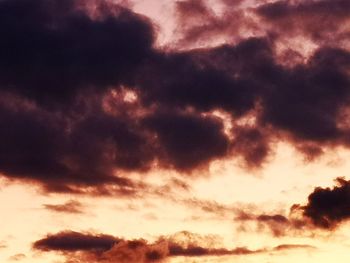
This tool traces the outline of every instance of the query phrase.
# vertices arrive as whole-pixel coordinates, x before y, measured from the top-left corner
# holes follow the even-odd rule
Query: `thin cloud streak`
[[[55,212],[62,213],[79,214],[84,213],[84,205],[78,201],[74,200],[70,200],[63,204],[54,204],[56,205],[50,204],[44,204],[43,207],[48,210]]]

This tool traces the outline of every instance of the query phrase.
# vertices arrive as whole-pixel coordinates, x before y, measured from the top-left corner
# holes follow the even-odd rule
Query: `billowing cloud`
[[[229,143],[228,138],[224,135],[222,122],[217,118],[199,116],[195,114],[186,114],[169,112],[171,113],[160,113],[145,119],[146,125],[150,127],[151,130],[155,131],[158,136],[160,144],[158,150],[161,155],[161,159],[165,159],[164,163],[172,164],[176,168],[182,170],[190,169],[203,163],[206,163],[212,159],[216,158],[223,157],[227,154]]]
[[[153,43],[153,31],[149,22],[144,18],[116,5],[112,5],[107,2],[66,0],[62,1],[52,0],[47,1],[19,0],[9,0],[0,2],[0,30],[3,40],[0,46],[1,68],[0,81],[0,88],[6,90],[17,91],[47,106],[53,106],[57,101],[66,102],[81,88],[99,89],[127,81],[127,76],[146,57]],[[21,17],[20,21],[14,18],[17,17]]]
[[[343,223],[347,222],[350,218],[350,213],[348,208],[350,207],[350,181],[340,177],[335,180],[337,185],[332,188],[328,187],[324,188],[320,187],[316,187],[312,193],[308,197],[308,202],[305,204],[295,204],[291,207],[288,215],[278,214],[255,214],[251,211],[246,209],[239,209],[234,212],[236,213],[235,222],[242,222],[241,229],[245,231],[245,223],[253,222],[257,223],[258,230],[268,228],[276,237],[287,235],[298,235],[307,233],[311,231],[315,233],[316,229],[327,231],[333,231]]]
[[[50,0],[2,0],[0,4],[0,32],[4,40],[0,44],[0,127],[0,173],[10,179],[40,184],[45,191],[86,194],[113,194],[119,196],[136,196],[138,192],[148,191],[146,184],[133,180],[126,172],[135,171],[140,172],[161,168],[177,170],[185,175],[197,169],[207,168],[213,160],[236,157],[241,159],[247,168],[259,168],[272,156],[275,141],[288,141],[311,160],[330,148],[340,146],[349,147],[347,114],[350,95],[350,81],[349,77],[350,55],[347,50],[336,46],[319,46],[308,59],[291,67],[281,64],[276,54],[276,38],[270,35],[241,38],[235,42],[208,48],[185,50],[169,50],[153,46],[156,31],[150,20],[125,8],[108,1]],[[195,12],[199,18],[214,15],[202,0],[177,3],[178,12]],[[293,7],[283,4],[285,16],[303,9],[304,5]],[[272,8],[267,4],[254,11],[267,17],[265,9]],[[23,17],[20,21],[13,17]]]
[[[310,219],[313,224],[317,227],[324,229],[332,230],[338,226],[343,222],[345,222],[350,219],[350,214],[349,210],[350,204],[350,181],[338,177],[336,181],[338,185],[331,188],[324,188],[318,187],[309,195],[307,204],[303,206],[299,205],[295,205],[294,208],[296,210],[301,210],[304,216]]]
[[[0,31],[3,38],[0,47],[0,87],[2,98],[0,113],[1,126],[7,127],[1,130],[0,172],[10,177],[42,182],[48,191],[63,192],[80,192],[79,187],[92,185],[97,188],[107,182],[118,187],[122,194],[127,193],[132,183],[127,179],[114,177],[110,156],[113,147],[109,142],[114,140],[106,132],[111,132],[121,148],[130,148],[141,153],[140,148],[135,149],[142,139],[122,124],[123,120],[117,120],[98,113],[98,109],[89,117],[85,115],[84,107],[92,108],[92,98],[110,85],[118,85],[126,81],[127,76],[147,55],[153,43],[153,31],[148,20],[121,7],[102,2],[98,4],[94,1],[83,2],[71,0],[55,1],[10,0],[0,2]],[[137,166],[137,155],[129,154],[121,150],[115,160],[121,166]],[[75,97],[91,88],[90,99],[85,96],[78,102]],[[94,130],[81,131],[92,126]],[[19,22],[15,17],[22,17]]]
[[[121,169],[131,169],[136,170],[146,168],[153,154],[147,154],[153,146],[146,147],[148,141],[143,139],[143,135],[129,125],[126,120],[115,118],[102,112],[100,108],[95,108],[94,113],[81,115],[76,112],[69,113],[77,116],[62,116],[62,112],[50,112],[32,103],[13,95],[4,95],[1,100],[0,113],[0,121],[4,128],[0,132],[1,157],[0,166],[1,172],[11,179],[20,179],[32,182],[39,182],[44,185],[45,190],[50,192],[93,193],[107,193],[112,192],[117,195],[125,196],[134,194],[136,188],[143,188],[140,184],[135,184],[131,179],[114,175],[114,170],[117,166]],[[113,185],[113,189],[106,189],[105,184]]]

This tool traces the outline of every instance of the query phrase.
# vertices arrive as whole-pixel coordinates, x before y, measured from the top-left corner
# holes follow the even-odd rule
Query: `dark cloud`
[[[287,1],[277,1],[260,6],[259,9],[260,14],[272,19],[283,18],[287,18],[294,15],[296,16],[299,15],[306,18],[311,17],[311,19],[313,15],[326,15],[333,18],[335,17],[342,18],[350,17],[348,12],[350,5],[348,1],[340,0],[331,1],[327,0],[315,1],[302,1],[296,2],[285,0]]]
[[[211,49],[210,54],[212,60],[223,65],[222,70],[228,70],[231,74],[235,73],[240,81],[245,80],[245,83],[250,83],[250,91],[244,89],[251,98],[247,108],[251,110],[255,108],[255,124],[245,127],[236,128],[233,133],[246,135],[238,141],[238,145],[243,144],[243,148],[238,146],[238,150],[246,148],[257,154],[252,156],[246,155],[250,151],[242,152],[247,161],[252,160],[256,163],[265,159],[270,151],[270,139],[277,135],[278,140],[286,140],[296,144],[299,149],[303,148],[305,154],[314,154],[316,151],[305,151],[305,147],[299,145],[310,145],[314,142],[318,147],[336,145],[347,145],[347,139],[346,135],[348,128],[341,123],[346,121],[340,119],[344,109],[347,105],[349,100],[349,76],[347,72],[350,60],[349,53],[345,50],[325,47],[318,49],[306,64],[301,64],[292,68],[285,67],[277,63],[273,54],[271,41],[264,39],[249,39],[234,47],[225,46],[215,49]]]
[[[270,3],[264,4],[257,8],[257,13],[266,20],[272,23],[270,30],[279,31],[280,34],[289,35],[291,34],[309,37],[317,41],[336,42],[333,40],[344,40],[349,32],[349,30],[342,27],[341,24],[349,22],[350,16],[350,5],[348,0],[331,0],[309,1],[301,1],[295,2],[287,0],[283,0]]]
[[[288,220],[285,216],[277,214],[275,215],[266,215],[262,214],[264,215],[259,215],[257,218],[257,220],[262,222],[271,221],[284,224],[288,222]]]
[[[223,71],[228,71],[231,76],[235,76],[235,83],[246,83],[249,88],[242,88],[238,85],[232,85],[228,87],[238,93],[233,95],[237,100],[239,106],[235,107],[232,103],[231,111],[246,112],[257,107],[256,115],[257,129],[255,139],[263,137],[259,145],[263,153],[268,151],[263,134],[263,128],[272,125],[273,129],[268,131],[269,135],[281,131],[286,131],[294,137],[303,141],[312,141],[324,143],[328,141],[336,142],[344,139],[344,131],[338,126],[338,118],[343,107],[347,105],[349,94],[349,76],[346,72],[350,61],[349,53],[344,50],[332,48],[319,48],[306,64],[301,64],[293,68],[283,67],[276,62],[273,52],[271,40],[251,38],[235,46],[224,46],[209,50],[206,57]],[[220,104],[224,109],[230,111],[226,104]],[[238,99],[241,95],[245,100]],[[230,96],[225,94],[226,99]]]
[[[218,118],[210,117],[203,117],[188,113],[153,113],[144,117],[141,124],[129,116],[115,116],[105,112],[99,107],[93,108],[92,112],[70,116],[64,116],[59,112],[50,112],[28,102],[28,105],[18,97],[10,96],[4,96],[3,104],[0,108],[1,122],[5,127],[1,131],[0,169],[9,179],[20,179],[41,183],[46,191],[55,192],[102,194],[112,194],[122,196],[135,196],[138,191],[145,191],[146,184],[134,181],[130,178],[115,175],[116,169],[128,171],[147,170],[156,157],[159,161],[159,166],[172,167],[189,170],[197,166],[204,165],[212,159],[225,156],[229,143],[222,130],[222,124]],[[176,180],[168,185],[172,188],[188,188],[184,182]],[[204,151],[211,148],[211,152]]]
[[[231,250],[224,248],[217,248],[216,240],[214,236],[201,236],[185,231],[177,233],[171,236],[162,236],[153,243],[148,242],[142,239],[134,240],[126,240],[117,238],[107,235],[98,235],[86,233],[84,234],[76,232],[67,231],[61,232],[55,235],[49,235],[45,238],[37,241],[33,244],[34,248],[43,252],[52,251],[63,253],[66,257],[68,262],[80,262],[85,259],[91,262],[112,262],[116,263],[133,262],[137,263],[162,262],[171,257],[194,257],[248,255],[267,251],[265,249],[257,250],[250,250],[244,247],[239,247]]]
[[[174,244],[170,244],[169,247],[169,255],[172,256],[196,257],[214,256],[243,255],[255,254],[256,253],[262,252],[262,250],[251,250],[244,247],[239,247],[232,250],[225,249],[221,248],[216,249],[214,248],[205,248],[198,246],[189,246],[185,248],[181,247],[180,245]]]
[[[107,126],[100,121],[98,126],[82,132],[81,126],[93,121],[99,121],[104,115],[98,115],[94,118],[87,118],[80,116],[81,120],[64,116],[59,113],[46,111],[33,105],[27,104],[13,96],[5,96],[0,100],[4,103],[0,107],[0,122],[3,128],[0,132],[1,159],[0,164],[0,169],[8,178],[39,182],[43,183],[47,191],[62,192],[79,192],[79,187],[92,186],[101,187],[107,183],[117,186],[116,190],[122,194],[126,194],[134,185],[129,179],[113,176],[113,164],[119,159],[111,159],[107,151],[114,151],[113,138],[104,133],[105,137],[98,137],[93,134],[109,130],[114,133],[114,138],[118,137],[117,131],[113,130],[113,126],[116,127],[114,120]],[[123,126],[117,126],[120,136],[124,136],[128,133]]]
[[[309,195],[308,199],[308,203],[304,206],[297,205],[293,209],[301,210],[306,218],[310,219],[313,224],[317,227],[324,229],[332,230],[338,226],[343,222],[347,221],[350,217],[349,206],[350,208],[350,181],[338,177],[336,181],[338,185],[331,188],[324,188],[318,187]]]
[[[55,205],[51,204],[45,204],[43,205],[45,209],[56,212],[63,213],[80,214],[84,212],[84,208],[83,204],[79,202],[74,200],[70,200],[63,204],[59,204]]]
[[[310,140],[321,143],[325,143],[329,141],[335,142],[344,139],[344,131],[338,127],[337,118],[342,108],[348,103],[349,91],[349,76],[341,68],[340,63],[335,67],[331,66],[335,61],[339,60],[341,55],[349,56],[348,52],[332,49],[321,49],[316,52],[307,65],[299,66],[292,70],[288,71],[276,68],[270,77],[273,82],[269,89],[265,95],[263,119],[264,122],[269,122],[277,128],[287,131],[297,138],[306,141]],[[331,63],[324,63],[328,61]]]
[[[148,104],[155,103],[161,103],[163,107],[173,107],[189,108],[194,107],[201,111],[209,111],[215,109],[223,109],[235,114],[242,114],[251,109],[254,105],[254,100],[255,96],[254,92],[255,84],[248,78],[234,78],[235,71],[231,68],[243,70],[243,66],[238,61],[242,62],[246,59],[248,60],[254,56],[262,55],[262,49],[266,48],[264,41],[259,39],[250,39],[237,46],[225,46],[212,49],[206,49],[175,53],[168,53],[162,54],[154,59],[151,63],[147,65],[138,80],[138,85],[141,89],[140,94],[143,101]],[[230,59],[238,56],[236,64]]]
[[[250,255],[261,253],[279,252],[280,251],[296,249],[317,249],[313,246],[304,244],[282,244],[272,248],[264,248],[255,250],[251,250],[245,247],[239,247],[232,249],[228,249],[218,246],[216,237],[211,235],[203,236],[185,231],[179,232],[170,236],[163,236],[152,243],[143,239],[131,240],[120,239],[105,235],[87,234],[67,231],[61,232],[55,235],[49,235],[45,238],[34,243],[33,247],[38,250],[44,252],[52,251],[62,253],[66,258],[68,262],[83,262],[84,260],[88,262],[122,263],[131,262],[138,263],[161,262],[169,262],[166,260],[175,257],[193,258],[200,257],[218,257]]]
[[[279,251],[295,249],[316,249],[316,247],[310,245],[304,244],[282,244],[277,246],[272,250]]]
[[[258,232],[268,230],[274,237],[278,237],[290,235],[299,235],[307,230],[311,229],[307,222],[302,218],[300,218],[295,215],[291,214],[287,216],[280,214],[255,214],[249,211],[245,210],[237,210],[236,213],[235,222],[240,223],[239,230],[247,231],[247,223],[253,222],[256,227],[254,231]]]
[[[55,234],[50,234],[46,237],[40,240],[36,241],[33,245],[34,248],[39,250],[46,251],[60,251],[64,252],[69,251],[104,251],[108,250],[112,248],[114,244],[115,244],[121,241],[113,236],[107,235],[98,235],[87,233],[82,233],[70,231],[66,231]]]
[[[1,148],[0,152],[1,158],[0,165],[2,173],[11,174],[15,174],[18,178],[25,175],[36,176],[39,178],[54,177],[56,173],[65,171],[64,167],[57,162],[60,145],[60,134],[59,130],[60,126],[60,120],[41,113],[30,109],[14,110],[3,105],[0,108],[0,121],[3,128],[0,132],[1,142],[0,140]]]
[[[92,194],[112,194],[122,196],[136,196],[138,192],[147,191],[147,186],[120,173],[134,171],[143,172],[153,168],[165,168],[185,172],[208,167],[211,161],[228,157],[240,157],[248,168],[260,168],[273,153],[274,141],[289,141],[311,161],[331,147],[349,146],[347,116],[350,93],[349,75],[350,57],[348,50],[321,45],[308,60],[290,67],[280,64],[275,54],[276,40],[275,36],[252,37],[216,47],[184,51],[156,48],[153,44],[155,31],[150,21],[138,14],[109,2],[59,0],[2,0],[0,4],[0,32],[3,40],[0,44],[0,127],[0,172],[9,179],[38,183],[48,192]],[[195,13],[199,18],[216,16],[201,0],[177,3],[179,16],[188,17],[184,12]],[[296,7],[275,2],[283,8],[286,17],[292,10],[307,9],[306,3]],[[273,8],[268,4],[259,7],[257,12],[268,13],[265,9]],[[328,5],[329,1],[318,1],[314,6]],[[346,8],[346,4],[337,0],[334,5]],[[226,118],[214,113],[223,113]],[[314,10],[325,10],[324,6]]]
[[[42,182],[47,191],[79,193],[82,187],[91,186],[100,188],[94,192],[102,192],[103,184],[108,183],[117,186],[117,193],[126,194],[133,187],[130,179],[113,177],[113,170],[115,165],[125,168],[143,166],[139,162],[146,162],[145,156],[140,158],[142,138],[131,131],[122,120],[118,120],[99,113],[99,109],[94,108],[91,104],[95,103],[91,97],[99,97],[97,90],[105,89],[110,85],[118,85],[126,81],[128,75],[149,54],[153,41],[153,30],[148,20],[121,7],[102,1],[98,3],[94,1],[83,2],[74,0],[56,1],[13,0],[0,2],[0,33],[3,39],[0,45],[0,88],[3,98],[0,113],[1,132],[0,171],[9,177]],[[85,113],[92,108],[96,110],[92,116]],[[52,110],[42,109],[36,102]],[[118,144],[119,151],[112,149]],[[84,92],[91,89],[95,91],[91,92]],[[84,98],[76,100],[76,96]],[[112,159],[113,153],[117,156]]]
[[[256,222],[259,230],[267,228],[276,236],[293,235],[298,234],[298,235],[307,233],[311,231],[314,233],[316,229],[332,231],[350,219],[350,214],[349,210],[350,204],[350,181],[340,177],[335,180],[337,185],[332,188],[328,187],[327,188],[317,187],[314,190],[308,197],[308,201],[306,205],[299,204],[295,204],[290,208],[290,212],[287,216],[280,214],[255,214],[248,210],[241,210],[236,211],[235,221],[242,223],[241,230],[245,230],[245,222]]]
[[[168,113],[162,112],[145,119],[146,126],[155,131],[158,137],[159,145],[158,151],[165,156],[160,158],[165,159],[164,163],[172,164],[176,168],[182,170],[192,169],[193,167],[208,163],[211,159],[223,157],[227,154],[229,142],[226,136],[224,135],[222,122],[218,118],[197,116],[196,114],[180,113]]]
[[[259,129],[256,127],[237,127],[234,131],[235,138],[231,146],[234,152],[242,156],[247,168],[260,168],[265,161],[267,157],[271,154],[270,139],[267,133],[263,129]]]
[[[17,91],[44,104],[51,106],[56,102],[64,102],[70,99],[81,88],[92,87],[101,88],[127,81],[127,76],[149,54],[153,41],[153,29],[147,20],[121,7],[103,8],[108,2],[102,0],[100,5],[95,1],[87,1],[85,9],[94,8],[98,10],[100,14],[96,19],[88,15],[87,11],[82,8],[82,2],[74,0],[59,1],[55,0],[44,1],[22,0],[6,0],[0,2],[0,33],[3,40],[0,45],[0,71],[0,88],[6,90]]]

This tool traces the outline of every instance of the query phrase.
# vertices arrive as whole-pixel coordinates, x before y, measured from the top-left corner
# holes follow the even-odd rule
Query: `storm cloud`
[[[19,0],[9,0],[0,2],[0,33],[3,39],[0,46],[1,68],[0,79],[1,89],[16,91],[47,106],[51,106],[56,102],[65,102],[75,95],[78,89],[91,87],[99,90],[110,85],[115,85],[127,81],[127,76],[149,54],[153,41],[153,30],[148,20],[121,7],[111,5],[107,2],[66,0],[62,1],[52,0],[47,1]],[[92,17],[95,12],[97,18]]]
[[[0,4],[0,32],[3,40],[0,44],[0,174],[11,180],[19,180],[41,185],[46,192],[102,194],[112,194],[120,196],[134,196],[147,186],[120,172],[142,172],[160,168],[175,170],[187,175],[193,171],[209,167],[211,161],[229,158],[240,158],[247,168],[260,168],[274,152],[274,141],[290,142],[311,161],[326,150],[339,146],[349,147],[347,112],[350,95],[350,81],[349,76],[350,52],[345,48],[334,45],[319,45],[308,59],[289,67],[280,62],[276,54],[276,38],[269,34],[242,38],[235,42],[197,49],[181,50],[161,48],[154,45],[157,33],[152,21],[128,9],[109,2],[66,0],[2,0]],[[322,12],[330,2],[321,1],[313,8],[303,5],[293,7],[283,2],[260,6],[255,12],[269,20],[278,19],[281,15],[287,19],[297,13]],[[178,12],[194,12],[200,16],[210,11],[198,1],[178,4]],[[276,16],[273,10],[277,7],[284,11]],[[347,7],[345,2],[337,1],[334,5]],[[339,16],[329,16],[336,24]],[[180,5],[191,5],[189,9]],[[347,19],[345,13],[339,17]]]

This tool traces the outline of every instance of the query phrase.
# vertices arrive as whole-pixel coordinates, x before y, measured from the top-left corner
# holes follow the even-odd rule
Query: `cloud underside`
[[[334,31],[334,25],[349,22],[349,1],[319,1],[296,5],[285,1],[262,5],[250,10],[261,23],[260,34],[231,43],[199,49],[177,50],[156,47],[157,30],[149,19],[108,1],[50,0],[1,0],[0,5],[0,94],[0,173],[7,178],[39,184],[48,192],[133,195],[147,187],[119,174],[132,171],[142,172],[159,168],[176,170],[185,175],[197,169],[207,168],[212,160],[237,158],[248,168],[260,168],[273,153],[275,141],[290,142],[311,161],[326,150],[338,146],[349,147],[348,103],[350,96],[349,75],[350,55],[342,41],[330,42],[327,32],[331,31],[339,37],[347,32]],[[312,53],[303,60],[294,60],[303,55],[289,49],[289,56],[280,56],[277,51],[280,40],[296,34],[311,38],[318,45]],[[189,1],[191,8],[177,7],[178,16],[185,17],[184,11],[193,13],[194,22],[184,29],[184,36],[203,16],[210,16],[211,28],[228,17],[217,17],[200,1]],[[334,10],[326,17],[331,23],[323,24],[324,30],[316,35],[315,27],[329,9]],[[231,32],[230,28],[216,27],[212,29],[198,28],[199,37],[206,32]],[[235,25],[236,29],[247,25],[243,17]],[[285,23],[294,26],[284,28]]]
[[[349,222],[350,216],[349,208],[350,206],[350,181],[340,177],[335,180],[336,185],[332,187],[316,187],[309,195],[306,204],[295,204],[291,206],[288,215],[282,214],[256,213],[256,208],[252,209],[244,208],[235,208],[235,222],[238,223],[238,230],[245,231],[251,231],[251,222],[257,226],[253,231],[259,232],[260,231],[269,230],[272,235],[276,237],[289,236],[307,236],[310,234],[316,234],[319,230],[331,232],[336,230],[344,224]],[[210,212],[217,214],[227,211],[227,208],[216,208]]]
[[[337,178],[336,181],[337,185],[332,188],[329,187],[325,188],[319,187],[315,188],[313,192],[308,196],[308,203],[305,205],[294,205],[291,210],[298,211],[302,211],[303,215],[311,219],[312,223],[319,228],[324,229],[332,230],[338,227],[342,223],[347,222],[350,218],[350,214],[349,210],[350,204],[350,181],[348,181],[343,178]]]
[[[64,256],[68,262],[83,262],[84,260],[90,262],[113,262],[117,263],[132,262],[138,263],[159,262],[164,262],[173,257],[182,257],[186,258],[199,257],[218,257],[251,255],[261,253],[270,253],[294,249],[317,249],[314,247],[303,244],[282,244],[270,249],[265,248],[257,250],[251,250],[244,247],[238,247],[233,250],[219,247],[215,243],[215,236],[202,236],[185,231],[177,233],[171,236],[163,236],[151,243],[144,239],[132,240],[126,240],[107,235],[88,233],[82,233],[70,231],[64,231],[56,234],[51,234],[40,240],[34,242],[33,248],[42,253],[52,251],[60,254]]]

